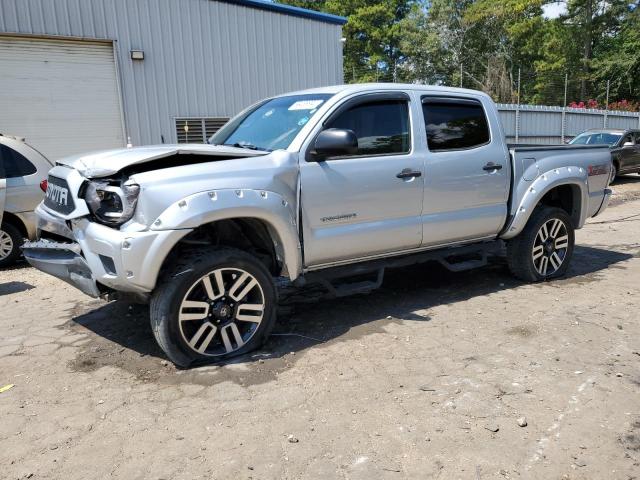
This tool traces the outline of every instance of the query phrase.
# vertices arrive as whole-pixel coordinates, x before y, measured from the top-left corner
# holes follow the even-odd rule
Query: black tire
[[[21,254],[20,248],[24,241],[23,237],[19,230],[14,225],[4,222],[0,229],[0,242],[1,240],[1,236],[7,235],[11,243],[11,249],[7,255],[0,251],[0,268],[11,266],[18,260]]]
[[[570,217],[564,210],[556,207],[541,206],[536,208],[522,232],[516,237],[507,242],[507,263],[512,274],[519,279],[530,282],[536,282],[561,277],[566,273],[573,253],[575,238],[574,226]],[[567,246],[563,249],[556,250],[556,260],[562,252],[562,261],[558,268],[547,274],[542,274],[534,263],[534,247],[540,248],[540,245],[536,246],[536,242],[540,242],[538,235],[540,229],[554,219],[560,220],[564,225],[567,237]],[[547,257],[547,267],[551,262],[551,257],[547,255],[546,244],[542,248],[543,255]],[[555,247],[558,243],[555,239],[561,236],[552,238]],[[545,273],[548,268],[544,268]]]
[[[261,346],[269,335],[276,321],[277,292],[272,276],[262,262],[255,257],[243,251],[231,248],[206,248],[184,254],[162,274],[150,303],[150,319],[153,332],[157,342],[170,360],[179,367],[186,368],[194,364],[211,363],[244,354]],[[225,283],[225,290],[230,299],[231,307],[227,310],[227,304],[214,308],[214,302],[208,294],[202,282],[205,277],[216,283],[214,272],[221,269],[227,272],[232,272],[237,269],[247,273],[257,281],[258,287],[253,287],[262,300],[264,307],[260,323],[254,329],[253,322],[241,321],[236,318],[240,311],[241,300],[255,294],[253,289],[243,297],[236,300],[231,299],[233,288],[228,291]],[[181,312],[186,315],[183,309],[183,301],[193,300],[190,296],[199,293],[203,298],[201,303],[212,303],[205,311],[204,318],[186,322],[184,329],[179,318]],[[197,333],[190,339],[197,345],[201,337],[207,337],[200,345],[200,348],[208,338],[208,352],[200,353],[190,346],[185,337],[187,328],[196,328],[199,333],[203,327],[209,329],[198,335]],[[252,335],[240,347],[230,352],[219,354],[213,354],[215,348],[226,348],[230,338],[228,329],[231,323],[237,325],[230,328],[233,342],[236,346],[240,345],[236,332],[244,339],[245,332]],[[223,273],[235,284],[236,278],[232,273]],[[222,320],[222,326],[217,315],[221,311],[227,312]],[[216,304],[224,303],[224,295]],[[223,331],[227,332],[224,341],[221,336]],[[209,339],[209,332],[213,336]]]
[[[609,184],[613,184],[616,179],[618,175],[618,167],[616,163],[612,163],[611,175],[610,177]]]

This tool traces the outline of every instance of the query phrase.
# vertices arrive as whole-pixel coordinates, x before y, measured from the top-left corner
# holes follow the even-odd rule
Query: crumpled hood
[[[87,153],[64,158],[57,161],[58,164],[69,166],[77,170],[86,178],[104,177],[114,174],[127,167],[178,154],[203,155],[230,158],[242,158],[266,155],[269,152],[249,150],[241,148],[203,144],[171,144],[107,150]]]

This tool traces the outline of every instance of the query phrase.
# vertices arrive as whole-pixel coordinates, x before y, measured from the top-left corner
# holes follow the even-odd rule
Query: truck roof
[[[597,129],[588,129],[581,133],[604,133],[619,134],[623,134],[626,132],[635,132],[640,131],[640,130],[636,129],[622,129],[610,128],[602,129],[604,128],[601,128]]]
[[[383,90],[392,91],[406,91],[411,90],[416,91],[440,93],[463,93],[490,98],[488,95],[481,91],[461,88],[430,85],[394,83],[360,83],[356,84],[346,84],[320,87],[285,93],[280,96],[311,94],[329,94],[334,95],[340,93],[352,93]]]

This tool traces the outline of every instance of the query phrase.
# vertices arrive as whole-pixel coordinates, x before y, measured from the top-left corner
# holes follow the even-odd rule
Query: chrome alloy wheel
[[[0,229],[0,260],[3,260],[8,257],[11,253],[14,247],[12,237],[6,232]]]
[[[536,270],[543,277],[554,274],[562,265],[567,255],[569,243],[569,238],[567,228],[565,224],[561,219],[553,218],[543,224],[540,228],[536,236],[532,252],[533,263]]]
[[[184,297],[178,313],[179,327],[182,337],[188,346],[200,355],[213,356],[225,355],[239,349],[253,337],[263,319],[265,310],[265,297],[261,285],[255,277],[246,271],[235,268],[219,268],[202,277],[193,284]]]

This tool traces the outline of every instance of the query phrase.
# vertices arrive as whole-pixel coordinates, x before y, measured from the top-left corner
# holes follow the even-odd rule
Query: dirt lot
[[[0,394],[0,477],[8,479],[198,479],[344,478],[355,479],[631,479],[640,477],[640,328],[637,310],[640,291],[640,176],[631,176],[618,183],[612,208],[577,234],[578,247],[567,279],[529,286],[512,279],[501,262],[474,272],[451,274],[429,265],[390,272],[382,289],[370,295],[297,306],[291,316],[282,321],[264,349],[232,364],[180,371],[167,363],[153,342],[145,308],[92,300],[65,284],[25,266],[0,272],[0,385],[16,384]],[[527,426],[518,426],[519,418],[526,417]]]

